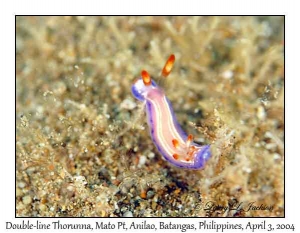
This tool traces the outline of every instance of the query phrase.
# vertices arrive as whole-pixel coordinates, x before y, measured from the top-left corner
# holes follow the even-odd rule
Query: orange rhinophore
[[[173,67],[174,61],[175,63],[175,57],[173,53],[171,56],[170,54],[170,56],[166,62],[164,68],[162,69],[162,73],[161,73],[163,77],[167,77],[171,71]]]
[[[151,78],[147,71],[143,70],[141,73],[142,78],[145,85],[148,86],[151,84]]]

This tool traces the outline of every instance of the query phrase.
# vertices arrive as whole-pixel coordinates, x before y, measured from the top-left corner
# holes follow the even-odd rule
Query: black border
[[[87,219],[112,219],[110,220],[117,219],[156,219],[154,218],[163,219],[174,219],[178,218],[191,219],[233,219],[247,218],[245,219],[256,219],[254,218],[261,219],[267,218],[274,219],[279,219],[286,218],[286,210],[285,206],[286,202],[286,198],[285,194],[286,188],[286,184],[285,179],[286,172],[285,149],[285,133],[286,129],[285,120],[285,111],[286,95],[284,90],[284,101],[283,105],[284,109],[284,170],[283,168],[284,176],[284,216],[280,217],[273,217],[269,216],[263,217],[264,216],[252,217],[219,217],[221,216],[213,217],[198,216],[196,217],[78,217],[74,216],[74,217],[69,216],[63,217],[44,217],[20,216],[16,216],[16,205],[17,201],[16,194],[16,173],[17,169],[16,164],[17,158],[16,145],[17,141],[16,132],[17,117],[16,106],[17,102],[16,83],[16,66],[17,60],[16,51],[17,53],[16,46],[17,27],[16,23],[17,17],[24,16],[67,16],[65,15],[15,15],[15,174],[14,172],[15,180],[15,218],[20,219],[32,219],[30,218],[36,219],[51,218],[59,220],[62,219],[76,218],[76,219],[80,218]],[[286,80],[285,71],[286,71],[285,66],[286,65],[285,60],[285,48],[286,44],[285,31],[285,25],[286,27],[285,19],[286,15],[66,15],[69,16],[127,16],[246,16],[279,16],[283,17],[284,25],[283,45],[284,65],[284,84],[283,86],[285,91],[285,84]]]

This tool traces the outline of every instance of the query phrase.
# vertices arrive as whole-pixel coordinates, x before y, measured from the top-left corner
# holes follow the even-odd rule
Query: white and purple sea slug
[[[166,96],[162,88],[161,88],[152,80],[146,71],[142,71],[141,76],[132,86],[132,93],[135,98],[145,103],[145,108],[151,136],[154,143],[158,150],[164,158],[172,164],[180,168],[197,169],[202,169],[211,155],[210,149],[210,145],[200,145],[194,142],[193,141],[193,135],[187,135],[182,129],[177,121],[170,102]],[[168,76],[175,60],[175,56],[171,55],[167,61],[162,71],[162,76]]]

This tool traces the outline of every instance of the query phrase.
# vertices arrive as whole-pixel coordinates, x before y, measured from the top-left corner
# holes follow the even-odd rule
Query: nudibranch
[[[180,168],[197,169],[202,169],[211,155],[210,149],[210,145],[200,145],[194,142],[193,141],[193,135],[187,135],[182,129],[176,119],[171,103],[165,95],[163,89],[156,84],[151,78],[147,71],[143,70],[141,73],[141,77],[132,85],[132,94],[136,99],[145,103],[145,109],[152,139],[158,150],[164,158],[172,164]],[[171,71],[176,57],[172,54],[167,61],[162,71],[162,76],[167,77]]]

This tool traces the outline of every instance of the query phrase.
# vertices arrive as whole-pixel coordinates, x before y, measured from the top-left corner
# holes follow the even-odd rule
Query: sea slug
[[[202,169],[211,155],[210,149],[210,145],[200,145],[194,142],[193,141],[193,135],[187,135],[182,129],[177,121],[170,102],[166,96],[162,88],[159,87],[150,77],[146,70],[141,71],[141,76],[132,86],[132,93],[135,98],[145,103],[145,108],[151,136],[154,143],[158,150],[164,158],[172,164],[180,168],[197,169]],[[167,77],[171,71],[176,57],[172,54],[167,61],[162,71],[162,76]]]

